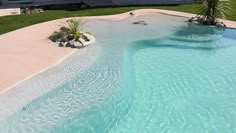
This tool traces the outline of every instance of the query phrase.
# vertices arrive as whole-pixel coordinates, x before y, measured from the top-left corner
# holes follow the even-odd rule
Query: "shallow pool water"
[[[47,80],[41,87],[53,87],[51,91],[30,102],[8,117],[0,122],[0,133],[43,133],[105,133],[109,132],[116,133],[225,133],[236,133],[236,30],[230,29],[218,29],[184,23],[185,18],[174,17],[159,14],[150,16],[140,16],[119,21],[97,20],[89,21],[86,25],[86,30],[90,31],[96,36],[97,40],[95,44],[86,48],[100,51],[98,56],[92,65],[82,72],[76,71],[81,67],[78,63],[76,59],[80,57],[79,51],[65,62],[59,65],[67,64],[66,74],[61,73],[60,78],[67,77],[62,80],[58,79],[58,85],[54,81],[52,86]],[[140,25],[131,23],[145,19],[148,25]],[[51,74],[59,71],[52,70],[46,71],[44,75]],[[36,80],[43,80],[43,76]],[[34,82],[34,80],[28,82]]]

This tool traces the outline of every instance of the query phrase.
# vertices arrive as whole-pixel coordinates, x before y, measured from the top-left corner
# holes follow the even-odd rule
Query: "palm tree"
[[[199,13],[197,17],[200,23],[210,25],[215,25],[217,22],[217,18],[220,18],[225,19],[226,15],[229,15],[231,10],[229,0],[201,0],[200,3],[199,10],[200,8]]]

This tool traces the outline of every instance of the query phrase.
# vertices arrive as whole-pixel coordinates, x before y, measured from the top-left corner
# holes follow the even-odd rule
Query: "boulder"
[[[89,33],[84,32],[80,33],[84,36],[82,36],[81,35],[79,39],[75,41],[75,39],[72,40],[68,39],[68,36],[64,38],[60,38],[55,41],[56,42],[54,43],[60,47],[68,47],[75,48],[79,48],[90,45],[90,44],[94,43],[96,39],[94,39],[96,38]]]
[[[81,42],[76,41],[74,44],[74,46],[80,48],[78,47],[83,47],[83,44],[79,43]]]
[[[77,48],[73,45],[69,46],[72,48]]]
[[[71,43],[70,42],[66,42],[65,45],[65,47],[71,47]]]
[[[217,22],[215,26],[219,28],[226,28],[226,25],[222,22]]]
[[[189,19],[188,22],[198,24],[199,22],[197,21],[199,21],[197,17],[193,17]]]
[[[58,46],[60,47],[64,47],[65,46],[63,42],[60,42]]]
[[[86,46],[90,45],[95,42],[96,38],[95,40],[95,37],[90,34],[86,33],[83,33],[84,36],[86,36],[87,40],[85,40],[82,38],[79,39],[79,41],[84,45],[82,46]]]
[[[72,45],[74,45],[75,41],[73,40],[72,40],[68,42]]]

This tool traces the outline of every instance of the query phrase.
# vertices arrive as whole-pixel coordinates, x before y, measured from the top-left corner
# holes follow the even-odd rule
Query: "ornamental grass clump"
[[[82,31],[83,24],[86,22],[81,18],[77,19],[76,18],[72,18],[72,19],[67,20],[65,24],[61,27],[59,31],[55,31],[50,37],[49,35],[49,39],[54,42],[61,42],[61,41],[63,42],[69,40],[69,41],[72,40],[78,41],[81,35]]]

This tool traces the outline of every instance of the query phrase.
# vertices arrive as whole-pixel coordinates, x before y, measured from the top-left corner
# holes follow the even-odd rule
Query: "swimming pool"
[[[42,133],[104,133],[108,132],[117,133],[141,133],[145,132],[152,133],[197,133],[201,132],[220,133],[231,133],[236,132],[236,51],[236,30],[230,29],[217,29],[194,25],[190,25],[184,22],[185,18],[157,14],[150,16],[141,16],[118,21],[98,20],[89,21],[86,25],[86,29],[95,34],[97,41],[94,45],[87,47],[84,51],[89,57],[81,56],[80,50],[61,64],[49,70],[18,86],[23,89],[31,89],[52,88],[49,92],[42,93],[42,95],[17,110],[17,111],[0,121],[0,132],[7,133],[23,133],[27,132]],[[145,19],[148,25],[137,25],[131,23]],[[13,95],[15,89],[3,95],[9,96]],[[86,69],[80,70],[81,66]],[[89,64],[84,66],[80,64]]]

